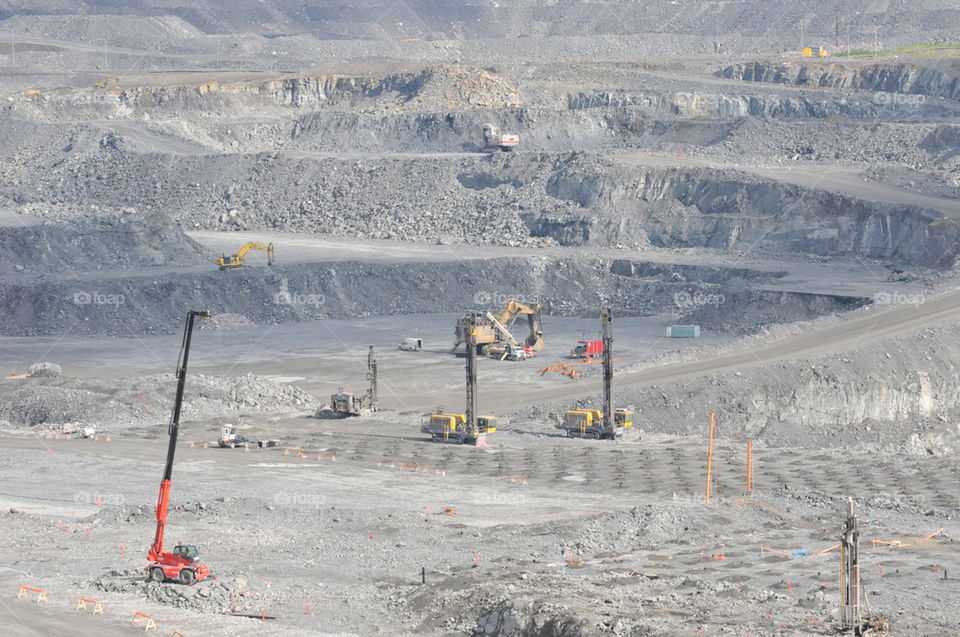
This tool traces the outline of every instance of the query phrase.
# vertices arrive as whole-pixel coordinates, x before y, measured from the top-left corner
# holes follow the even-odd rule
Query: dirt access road
[[[570,258],[623,259],[638,263],[744,269],[779,276],[775,280],[757,285],[758,289],[766,290],[870,298],[881,292],[915,293],[922,289],[921,284],[886,281],[891,271],[875,263],[821,263],[789,258],[775,259],[765,255],[732,253],[696,248],[663,250],[654,248],[644,249],[594,248],[577,246],[517,247],[474,245],[439,245],[386,240],[364,240],[315,234],[270,231],[244,232],[191,231],[187,235],[217,254],[233,254],[246,242],[274,242],[278,264],[358,261],[379,263],[442,262],[498,258]],[[265,261],[261,255],[254,254],[250,259],[253,266]],[[208,268],[198,266],[189,271],[202,271]]]
[[[842,351],[890,336],[906,333],[944,322],[960,320],[960,291],[955,291],[912,305],[903,306],[802,333],[769,343],[751,346],[713,356],[706,356],[693,361],[657,366],[618,373],[617,387],[632,387],[663,383],[722,371],[745,369],[783,360],[809,358]],[[523,399],[503,405],[508,408],[574,396],[569,388],[529,390],[524,393]]]
[[[326,321],[268,326],[199,336],[192,361],[196,373],[275,375],[290,379],[322,401],[340,386],[360,392],[365,387],[366,345],[375,344],[381,369],[382,406],[412,413],[435,408],[438,403],[453,405],[462,402],[463,360],[449,354],[455,314],[381,317],[350,321]],[[960,291],[954,291],[918,304],[866,310],[861,317],[840,321],[770,342],[749,342],[717,354],[715,346],[730,348],[730,340],[708,336],[698,341],[664,339],[662,329],[666,317],[624,318],[615,321],[615,337],[624,368],[617,373],[617,388],[648,386],[722,371],[754,368],[778,361],[816,357],[940,323],[960,320]],[[563,360],[575,341],[596,336],[597,320],[547,317],[544,322],[550,333],[547,349],[535,360],[517,363],[492,361],[484,363],[481,396],[484,408],[500,412],[596,393],[599,386],[590,375],[579,383],[555,374],[540,375],[539,367]],[[165,353],[175,346],[176,336],[129,339],[0,339],[10,371],[47,359],[63,364],[66,375],[141,374],[171,371],[174,362]],[[692,345],[705,347],[695,360],[669,364],[652,363],[654,356]],[[397,351],[396,344],[404,336],[422,336],[429,351],[414,353]],[[96,368],[89,367],[90,360],[100,361]]]

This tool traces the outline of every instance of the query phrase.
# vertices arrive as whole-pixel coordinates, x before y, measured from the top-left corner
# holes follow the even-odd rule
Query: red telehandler
[[[180,415],[185,385],[188,358],[195,317],[212,318],[208,311],[189,311],[187,317],[177,370],[177,387],[172,419],[168,429],[169,439],[165,470],[160,486],[156,510],[157,527],[154,541],[148,553],[147,579],[158,583],[169,579],[188,585],[202,581],[210,575],[210,569],[205,565],[198,563],[199,553],[195,545],[178,545],[169,553],[163,551],[164,530],[166,525],[173,465],[178,435]]]

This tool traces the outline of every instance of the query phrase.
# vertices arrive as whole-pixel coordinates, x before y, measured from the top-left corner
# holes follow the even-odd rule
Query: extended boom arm
[[[159,560],[163,552],[164,529],[166,524],[173,466],[177,442],[181,409],[185,386],[187,366],[194,321],[196,317],[210,318],[211,314],[206,311],[188,311],[177,371],[177,386],[172,418],[168,429],[169,439],[164,475],[160,485],[156,510],[157,527],[154,541],[148,553],[148,559],[155,561]]]

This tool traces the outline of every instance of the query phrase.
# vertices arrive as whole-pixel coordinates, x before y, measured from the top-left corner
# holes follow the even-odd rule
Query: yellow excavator
[[[120,77],[108,77],[104,79],[93,84],[95,88],[103,89],[107,88],[110,82],[115,82],[117,88],[120,88]]]
[[[216,263],[221,271],[245,266],[245,260],[248,253],[252,250],[261,250],[267,252],[268,266],[274,265],[274,247],[272,243],[266,244],[258,242],[248,242],[242,246],[236,254],[232,255],[223,255],[216,258]]]
[[[471,312],[457,323],[453,348],[454,353],[461,343],[465,343],[464,323],[469,319],[475,330],[474,341],[477,355],[512,360],[523,360],[542,350],[544,346],[540,304],[529,305],[510,298],[497,313],[489,312]],[[528,324],[528,334],[521,343],[510,331],[516,319],[522,315],[526,315]]]

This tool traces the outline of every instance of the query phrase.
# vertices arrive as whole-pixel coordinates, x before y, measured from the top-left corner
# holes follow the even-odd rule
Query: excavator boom
[[[501,348],[513,346],[527,348],[534,351],[540,351],[544,347],[540,304],[529,305],[510,298],[498,312],[471,313],[468,318],[473,321],[476,330],[475,343],[483,351],[489,344]],[[526,315],[528,322],[528,334],[521,343],[511,330],[514,322],[521,315]],[[466,319],[461,319],[457,326],[454,347],[454,352],[460,344],[466,342],[463,326]]]
[[[531,348],[535,351],[543,350],[543,337],[541,317],[541,304],[529,305],[515,299],[509,299],[495,317],[503,325],[509,327],[519,315],[527,315],[529,332],[524,345]]]

